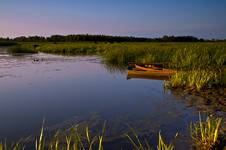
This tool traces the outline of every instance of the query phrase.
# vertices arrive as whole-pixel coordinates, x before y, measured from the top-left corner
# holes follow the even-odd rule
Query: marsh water
[[[22,137],[26,137],[37,133],[41,127],[43,119],[45,118],[45,126],[47,130],[53,130],[57,128],[63,128],[77,123],[86,122],[90,125],[91,130],[102,126],[105,120],[107,123],[107,133],[106,138],[113,142],[119,149],[121,142],[117,139],[124,133],[129,131],[128,125],[134,128],[141,135],[147,136],[153,144],[155,143],[159,130],[167,141],[172,141],[175,145],[176,149],[187,149],[190,145],[188,126],[190,122],[198,120],[198,113],[200,110],[194,105],[187,102],[188,97],[180,96],[169,90],[165,90],[163,86],[164,81],[158,80],[136,79],[127,79],[127,72],[122,72],[112,71],[106,68],[99,57],[95,56],[60,56],[40,53],[36,54],[12,56],[8,54],[7,48],[1,47],[0,52],[0,139],[16,140]],[[223,111],[218,110],[218,114],[225,116]],[[175,133],[179,133],[177,137],[175,139]]]

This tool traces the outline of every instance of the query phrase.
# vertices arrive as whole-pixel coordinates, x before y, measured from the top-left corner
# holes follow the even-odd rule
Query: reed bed
[[[218,85],[222,84],[221,79],[217,72],[212,70],[204,70],[196,69],[198,70],[182,71],[178,71],[175,75],[171,77],[170,84],[173,87],[185,87],[199,91],[204,87],[206,87],[214,85]]]
[[[18,45],[12,46],[9,50],[10,53],[13,54],[18,54],[19,53],[20,54],[35,53],[39,52],[35,49],[35,45],[31,45],[25,44],[27,45]]]
[[[152,44],[131,45],[133,44],[124,45],[123,44],[124,48],[118,48],[107,51],[103,57],[107,64],[113,64],[116,66],[126,66],[128,62],[143,63],[163,63],[166,67],[171,69],[176,70],[176,74],[171,78],[171,87],[175,88],[180,87],[190,88],[199,91],[206,87],[221,86],[226,86],[226,81],[225,79],[226,73],[224,70],[226,63],[226,43],[190,43],[178,44],[172,43],[164,44],[154,43]]]

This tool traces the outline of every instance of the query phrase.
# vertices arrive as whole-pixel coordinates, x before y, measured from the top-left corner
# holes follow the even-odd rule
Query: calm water
[[[107,125],[109,132],[106,137],[116,137],[128,131],[128,124],[137,130],[142,134],[148,135],[154,142],[160,129],[165,138],[174,142],[177,149],[188,147],[189,142],[184,141],[189,138],[187,130],[187,125],[192,121],[197,120],[197,111],[196,107],[191,107],[181,96],[175,96],[169,91],[164,91],[163,85],[163,81],[154,80],[134,79],[126,80],[126,73],[112,73],[106,69],[99,58],[94,56],[78,57],[67,57],[44,54],[38,54],[22,56],[12,56],[8,55],[4,48],[0,48],[0,138],[3,139],[6,137],[13,140],[36,133],[40,128],[44,117],[46,121],[45,125],[50,130],[67,126],[74,123],[86,122],[90,123],[91,128],[102,125],[104,121],[107,121]],[[174,136],[179,131],[179,137],[175,141]],[[32,61],[37,58],[40,61]]]

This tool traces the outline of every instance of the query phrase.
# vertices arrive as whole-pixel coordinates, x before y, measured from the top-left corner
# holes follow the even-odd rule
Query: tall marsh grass
[[[172,87],[182,87],[180,86],[186,87],[191,89],[195,89],[198,91],[199,91],[204,87],[210,86],[216,84],[214,85],[218,85],[221,84],[221,80],[220,76],[219,76],[217,71],[209,70],[202,70],[198,69],[196,70],[184,71],[180,71],[176,72],[176,74],[171,77],[170,83]]]
[[[39,51],[35,50],[35,49],[34,45],[14,45],[16,46],[12,46],[9,50],[10,53],[12,54],[25,53],[23,54],[30,53],[36,53]]]
[[[37,49],[38,51],[46,53],[50,53],[64,55],[98,55],[103,52],[106,48],[106,45],[109,45],[105,43],[100,44],[96,44],[93,42],[80,42],[72,43],[70,42],[66,43],[62,42],[64,43],[41,43],[39,47]]]
[[[210,87],[214,85],[220,86],[226,84],[224,79],[226,75],[226,73],[224,70],[226,63],[226,43],[179,43],[167,43],[137,44],[124,44],[120,47],[113,48],[105,53],[104,58],[105,62],[109,64],[113,64],[117,66],[124,66],[128,64],[128,62],[145,63],[163,63],[165,67],[167,67],[176,70],[177,72],[171,79],[171,83],[172,87],[186,87],[192,88],[198,91],[205,87]]]

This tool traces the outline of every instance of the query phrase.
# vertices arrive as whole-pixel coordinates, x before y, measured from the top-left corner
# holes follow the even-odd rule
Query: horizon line
[[[163,38],[164,36],[171,37],[193,37],[198,39],[209,40],[226,40],[226,36],[225,38],[207,38],[199,37],[191,35],[177,35],[167,34],[160,36],[153,37],[155,36],[151,37],[143,36],[121,35],[105,34],[94,34],[84,33],[81,33],[77,34],[52,34],[47,36],[43,35],[37,35],[39,34],[33,35],[22,35],[10,37],[11,36],[0,36],[0,38],[7,39],[13,39],[21,37],[29,38],[30,37],[41,37],[48,38],[54,36],[65,36],[76,35],[74,36],[78,35],[82,35],[99,36],[103,36],[120,37],[126,37],[137,38],[154,39]]]

